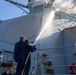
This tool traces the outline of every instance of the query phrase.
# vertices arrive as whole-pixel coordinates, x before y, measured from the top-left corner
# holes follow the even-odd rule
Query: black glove
[[[33,45],[34,50],[36,50],[37,49],[35,45]]]

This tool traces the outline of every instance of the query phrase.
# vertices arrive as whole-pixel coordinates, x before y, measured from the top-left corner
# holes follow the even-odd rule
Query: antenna
[[[50,0],[47,5],[47,7],[53,6],[53,4],[55,0]]]
[[[29,14],[29,12],[28,12],[24,9],[22,8],[27,8],[28,10],[28,6],[26,6],[24,5],[11,0],[4,0],[13,4],[22,10],[26,13]]]

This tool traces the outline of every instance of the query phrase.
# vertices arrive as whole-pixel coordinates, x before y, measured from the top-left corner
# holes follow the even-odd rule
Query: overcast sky
[[[4,20],[13,18],[21,16],[23,12],[22,10],[12,4],[7,2],[3,0],[0,0],[0,20]],[[25,5],[27,5],[28,1],[29,0],[14,0],[12,1],[16,1]],[[61,3],[59,2],[65,1],[67,0],[56,0],[56,2]],[[25,14],[24,13],[24,15],[25,15]]]

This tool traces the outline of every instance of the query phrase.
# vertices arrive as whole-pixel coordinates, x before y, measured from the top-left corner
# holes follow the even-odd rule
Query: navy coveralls
[[[20,41],[15,44],[14,54],[14,58],[17,63],[16,75],[21,75],[23,69],[25,64],[25,62],[29,52],[32,52],[36,50],[33,46],[31,46],[26,43],[22,41]],[[25,75],[28,75],[30,68],[30,64],[31,62],[30,55],[26,66],[24,71],[25,73]]]

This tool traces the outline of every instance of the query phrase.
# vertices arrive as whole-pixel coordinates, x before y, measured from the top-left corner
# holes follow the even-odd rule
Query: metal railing
[[[42,48],[36,50],[35,57],[35,75],[37,75],[37,71],[40,67],[40,69],[43,68],[47,68],[45,67],[52,68],[56,68],[63,67],[67,68],[71,65],[67,64],[69,65],[65,64],[64,65],[62,64],[58,65],[46,66],[48,65],[44,66],[40,66],[38,65],[43,65],[38,61],[40,60],[48,58],[53,58],[66,57],[70,57],[75,56],[74,53],[76,52],[72,51],[72,53],[66,54],[56,55],[52,55],[46,56],[43,58],[42,59],[40,55],[38,58],[38,53],[42,51],[48,51],[46,50],[50,51],[54,51],[55,50],[56,52],[56,48],[59,52],[59,50],[63,50],[67,48],[74,48],[76,47],[73,45],[69,45],[67,46],[61,46],[48,48],[42,49],[44,48],[40,49]],[[42,73],[40,74],[38,74],[39,75],[44,75]],[[70,49],[68,49],[68,50],[69,50]]]

